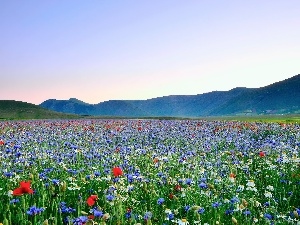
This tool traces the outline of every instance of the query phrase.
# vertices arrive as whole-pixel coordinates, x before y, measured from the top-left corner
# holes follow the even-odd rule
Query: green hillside
[[[42,107],[29,103],[19,101],[9,100],[0,100],[0,120],[5,120],[10,119],[8,120],[37,119],[75,119],[80,117],[77,115],[67,114],[56,112],[42,108]]]

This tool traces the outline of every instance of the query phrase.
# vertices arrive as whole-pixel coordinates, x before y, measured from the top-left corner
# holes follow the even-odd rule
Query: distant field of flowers
[[[215,121],[181,120],[49,120],[43,121],[0,121],[0,225],[39,225],[98,224],[123,225],[178,224],[182,225],[193,224],[209,225],[224,224],[300,224],[300,124],[294,124],[233,122]]]

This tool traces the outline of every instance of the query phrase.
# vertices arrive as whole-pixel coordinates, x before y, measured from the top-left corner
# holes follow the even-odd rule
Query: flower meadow
[[[64,225],[101,224],[122,225],[179,224],[183,225],[192,224],[210,225],[223,224],[300,224],[300,161],[299,157],[300,137],[300,128],[299,124],[190,120],[110,120],[62,120],[4,121],[0,122],[0,224],[7,225],[47,224]]]

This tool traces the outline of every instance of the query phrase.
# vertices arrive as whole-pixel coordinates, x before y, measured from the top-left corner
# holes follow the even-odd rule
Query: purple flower
[[[250,210],[246,209],[243,213],[245,216],[246,214],[246,216],[251,214]]]
[[[212,203],[212,207],[217,208],[222,204],[218,202],[214,202],[216,203]]]
[[[165,201],[164,198],[159,198],[157,201],[158,206],[159,205],[162,205],[164,202]]]
[[[184,211],[186,212],[191,208],[189,207],[191,206],[187,205],[185,206],[184,207]]]
[[[85,224],[88,220],[88,217],[86,216],[81,216],[79,217],[74,219],[73,222],[74,225],[81,225]]]
[[[205,210],[204,208],[200,208],[197,212],[200,214],[202,214],[206,211]]]
[[[148,211],[148,212],[145,213],[144,218],[146,220],[147,220],[151,219],[152,215],[152,213]]]
[[[173,213],[169,213],[168,216],[169,220],[175,219],[174,218],[174,214]]]
[[[273,219],[273,216],[271,214],[267,213],[265,213],[264,216],[266,219],[271,220]]]
[[[202,182],[199,184],[199,187],[203,189],[207,189],[208,187],[208,185],[206,183]]]
[[[192,181],[192,179],[190,178],[188,178],[185,180],[185,184],[190,185],[191,185]]]
[[[115,197],[113,195],[109,194],[110,195],[106,195],[106,199],[109,201],[113,201]]]
[[[26,213],[29,215],[33,216],[39,214],[45,210],[45,208],[38,208],[35,206],[33,206],[28,209]]]
[[[95,217],[102,217],[104,215],[102,211],[97,209],[93,209],[93,213]]]

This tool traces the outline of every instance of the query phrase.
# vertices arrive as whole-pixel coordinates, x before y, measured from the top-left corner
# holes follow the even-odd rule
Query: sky
[[[246,87],[250,88],[261,87],[289,78],[300,73],[300,0],[253,0],[249,1],[231,0],[83,0],[25,0],[0,1],[0,100],[15,100],[38,104],[48,99],[64,99],[75,98],[93,104],[109,100],[146,99],[171,95],[193,95],[216,91],[225,91],[237,87]]]

